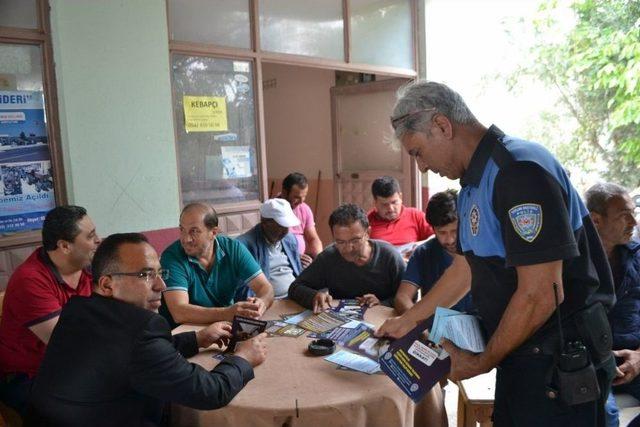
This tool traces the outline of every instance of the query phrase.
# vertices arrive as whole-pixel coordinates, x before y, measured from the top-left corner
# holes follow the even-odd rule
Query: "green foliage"
[[[597,161],[605,164],[604,178],[634,188],[640,185],[640,0],[571,0],[571,8],[575,14],[575,26],[564,32],[561,17],[563,9],[557,0],[545,0],[533,22],[533,42],[529,49],[529,63],[520,67],[508,80],[513,87],[519,84],[523,78],[536,78],[557,91],[564,111],[559,112],[556,105],[547,114],[546,120],[555,114],[556,121],[567,114],[575,123],[569,135],[562,135],[565,141],[555,147],[556,154],[566,163],[582,167],[589,171]]]

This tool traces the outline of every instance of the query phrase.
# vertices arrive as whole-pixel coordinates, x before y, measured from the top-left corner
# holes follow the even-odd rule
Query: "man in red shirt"
[[[0,325],[0,400],[24,414],[28,391],[42,361],[48,341],[57,322],[62,308],[73,295],[89,296],[91,292],[91,275],[87,270],[100,241],[93,223],[84,208],[76,206],[59,206],[48,212],[43,223],[42,236],[43,246],[36,249],[13,273],[7,286]]]
[[[391,176],[382,176],[373,181],[372,188],[372,193],[374,200],[374,209],[368,212],[368,219],[371,227],[370,238],[384,240],[396,246],[406,245],[408,243],[421,241],[426,239],[433,234],[433,229],[427,222],[423,213],[415,208],[403,206],[402,197],[399,182]]]

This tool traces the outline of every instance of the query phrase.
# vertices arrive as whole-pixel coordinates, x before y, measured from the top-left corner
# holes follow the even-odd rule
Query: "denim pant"
[[[605,404],[605,408],[606,424],[607,427],[619,427],[619,411],[614,397],[613,392],[610,392],[607,400]]]

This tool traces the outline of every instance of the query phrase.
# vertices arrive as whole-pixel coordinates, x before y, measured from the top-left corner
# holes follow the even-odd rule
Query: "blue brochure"
[[[416,403],[442,378],[450,372],[450,359],[447,354],[442,348],[428,340],[426,332],[428,321],[424,321],[404,336],[392,342],[387,351],[380,356],[379,363],[382,370]]]

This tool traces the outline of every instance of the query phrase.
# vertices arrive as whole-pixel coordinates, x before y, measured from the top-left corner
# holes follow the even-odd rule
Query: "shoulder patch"
[[[542,227],[543,213],[541,206],[538,204],[527,203],[514,206],[509,211],[509,216],[514,229],[519,236],[524,240],[530,243],[534,241],[538,235]]]
[[[469,217],[471,232],[473,236],[477,236],[479,231],[480,213],[478,206],[474,204],[471,209],[469,216]]]

